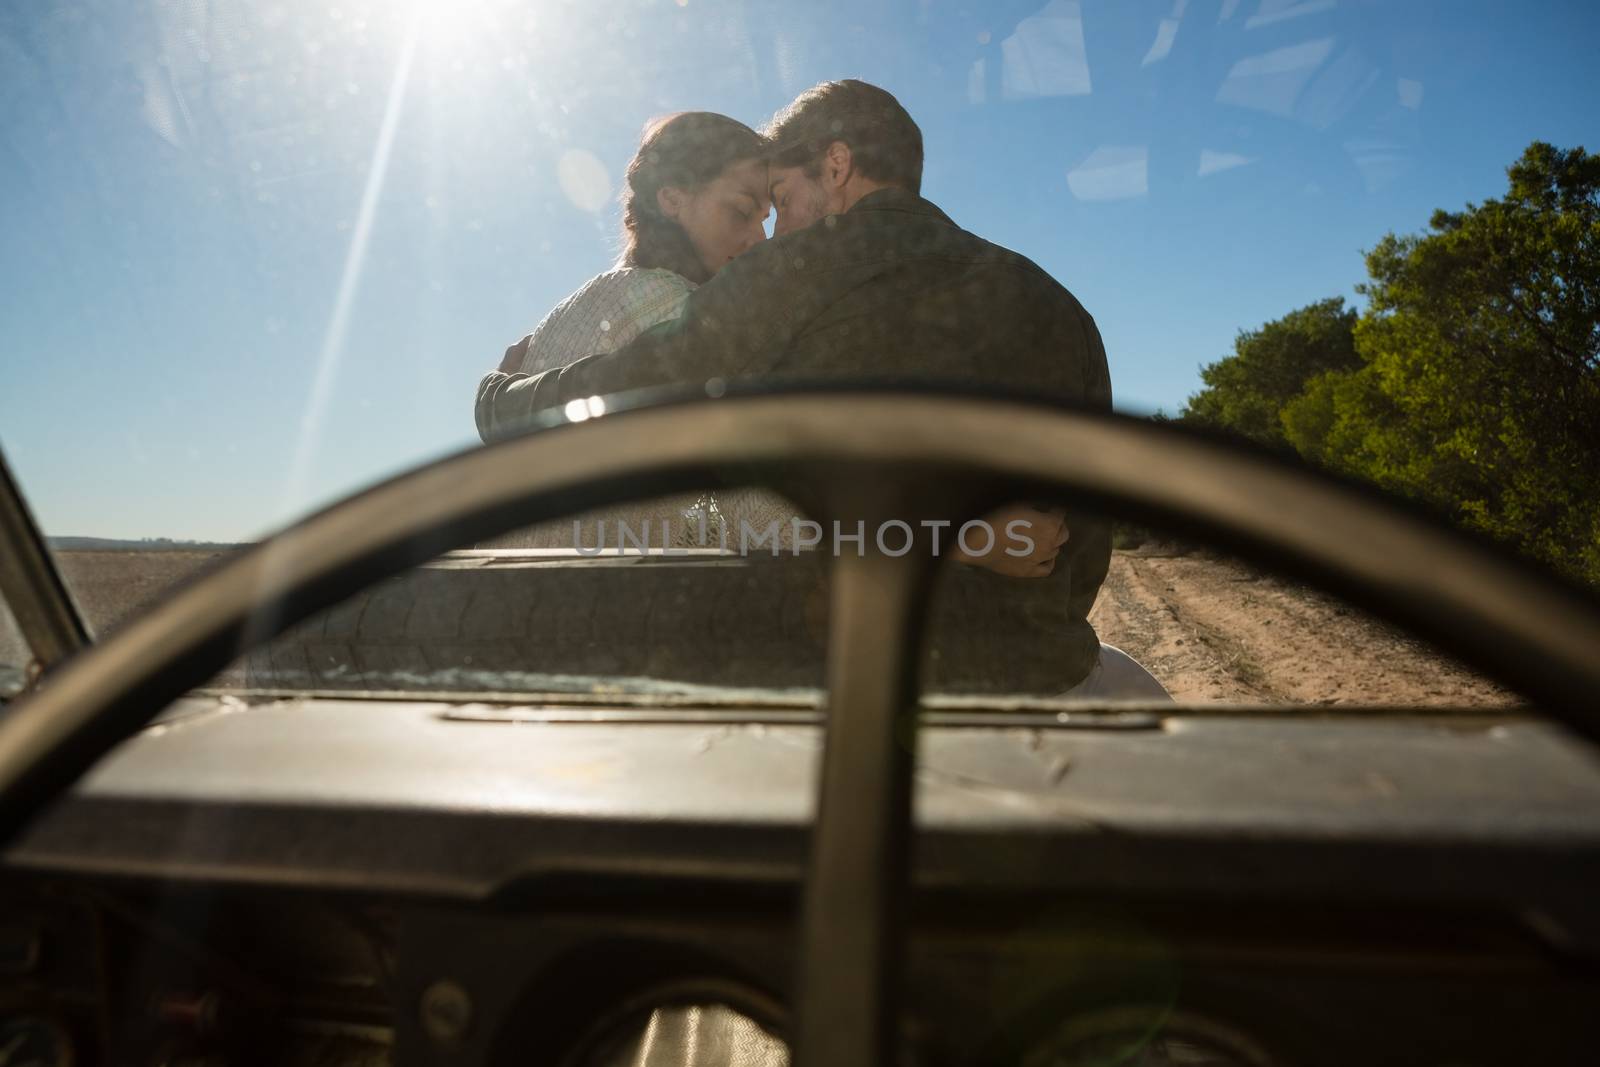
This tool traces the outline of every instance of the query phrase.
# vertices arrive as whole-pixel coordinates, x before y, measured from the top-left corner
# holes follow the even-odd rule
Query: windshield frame
[[[34,658],[27,670],[32,681],[75,653],[93,644],[89,628],[73,599],[0,448],[0,550],[0,593]]]

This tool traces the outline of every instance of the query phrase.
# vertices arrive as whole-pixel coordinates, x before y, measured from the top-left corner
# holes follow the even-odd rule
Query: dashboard
[[[143,1064],[439,1065],[783,1063],[796,968],[798,908],[822,733],[815,713],[757,709],[654,712],[383,700],[192,696],[124,744],[8,848],[0,885],[0,1067]],[[1559,728],[1519,716],[1221,711],[1164,715],[932,712],[921,734],[901,1039],[906,1064],[1590,1064],[1600,938],[1593,892],[1600,870],[1600,764]]]

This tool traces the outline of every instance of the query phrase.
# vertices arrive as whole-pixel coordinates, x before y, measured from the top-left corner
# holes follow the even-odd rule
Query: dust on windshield
[[[539,695],[662,705],[813,707],[823,690],[831,557],[811,549],[797,554],[694,552],[670,559],[632,551],[587,555],[506,545],[515,535],[493,545],[455,552],[386,582],[306,621],[272,644],[243,655],[210,684],[227,690],[426,693],[517,702]],[[1202,545],[1125,524],[1087,622],[1097,643],[1087,673],[1072,664],[1071,625],[1030,613],[1003,588],[1009,580],[952,562],[938,578],[929,614],[922,683],[934,699],[991,707],[1027,707],[1029,701],[1486,708],[1517,704],[1515,696],[1433,648],[1330,595]]]
[[[1600,581],[1600,469],[1590,460],[1600,432],[1600,185],[1591,55],[1600,8],[1235,0],[771,5],[722,0],[635,0],[619,3],[156,2],[21,6],[0,17],[0,90],[7,104],[5,306],[12,357],[0,363],[5,448],[93,630],[105,634],[184,578],[334,500],[445,454],[514,436],[553,411],[585,419],[605,409],[594,397],[641,388],[876,378],[1000,388],[1219,431],[1390,492],[1592,588]],[[1002,515],[946,569],[927,678],[951,692],[1106,693],[1207,701],[1493,703],[1501,692],[1344,606],[1186,541],[1079,514],[1063,499]],[[673,560],[585,556],[581,532],[475,545],[371,591],[230,668],[225,686],[473,691],[709,685],[803,692],[817,685],[827,555]],[[687,497],[661,511],[679,524],[697,508],[723,529],[797,516],[757,497]],[[1004,537],[1012,520],[1031,523],[1026,547]]]

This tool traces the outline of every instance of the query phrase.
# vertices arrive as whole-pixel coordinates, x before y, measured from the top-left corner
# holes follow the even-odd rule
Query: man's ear
[[[840,188],[844,186],[853,172],[853,163],[851,150],[848,144],[842,141],[833,141],[824,152],[822,171],[825,184],[831,188]]]
[[[666,186],[659,189],[656,194],[656,200],[658,209],[665,218],[677,220],[683,208],[687,195],[680,187]]]

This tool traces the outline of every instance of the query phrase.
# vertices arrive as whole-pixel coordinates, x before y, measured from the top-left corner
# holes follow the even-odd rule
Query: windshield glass
[[[501,546],[457,551],[371,588],[238,659],[210,684],[224,690],[385,694],[418,692],[521,703],[536,695],[638,705],[810,708],[819,704],[823,689],[831,572],[839,560],[828,552],[634,551],[591,554]],[[938,576],[929,610],[921,680],[935,707],[1028,708],[1064,703],[1165,703],[1484,708],[1518,704],[1514,695],[1419,641],[1336,598],[1211,549],[1128,527],[1121,532],[1086,627],[1051,613],[1054,593],[1046,587],[965,564],[948,564]],[[104,588],[113,589],[149,557],[105,555]],[[1088,653],[1079,648],[1079,627],[1092,633]]]
[[[1581,146],[1595,143],[1594,6],[1267,0],[770,5],[721,0],[203,3],[94,2],[15,6],[0,17],[7,164],[0,414],[6,452],[93,628],[100,634],[197,569],[387,475],[524,430],[537,392],[571,415],[575,398],[653,386],[869,378],[999,387],[1227,432],[1402,496],[1584,583],[1600,583],[1600,474],[1591,459],[1600,408],[1600,165]],[[993,687],[1055,695],[1083,683],[1103,644],[1124,649],[1179,699],[1477,702],[1505,695],[1335,604],[1179,542],[1041,501],[1037,557],[966,561],[939,596],[1008,614],[1040,643],[1018,652],[1004,625],[968,630],[930,677],[956,692]],[[601,624],[658,592],[577,584],[566,596],[596,644],[657,649],[675,629],[718,649],[771,595],[764,563],[604,564],[577,558],[586,528],[479,543],[404,578],[451,598],[450,582],[677,582],[667,602],[704,621]],[[350,651],[342,672],[239,665],[224,685],[473,690],[679,682],[666,652],[518,658],[523,647],[567,648],[521,613],[490,659],[426,609],[395,622],[416,654],[395,673]],[[760,653],[724,657],[729,685],[814,686],[826,596],[795,590]],[[768,498],[689,495],[628,513],[714,531],[802,513]],[[1318,665],[1330,641],[1382,665],[1377,674]],[[1072,648],[1038,678],[1012,661]],[[979,681],[947,664],[964,657],[1001,666]]]

